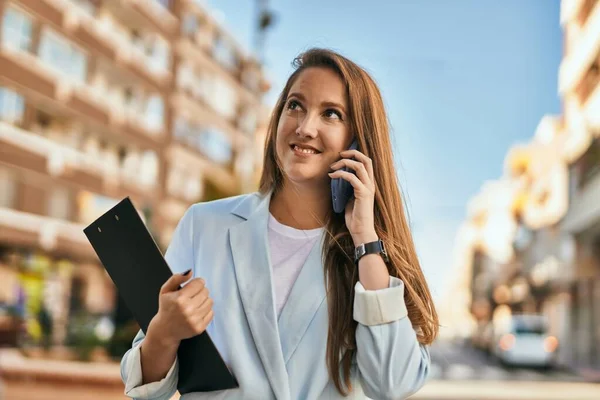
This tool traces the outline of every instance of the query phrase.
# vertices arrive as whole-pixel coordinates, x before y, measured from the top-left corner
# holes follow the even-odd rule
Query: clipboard
[[[85,234],[125,302],[145,334],[151,319],[158,313],[160,288],[172,276],[172,272],[162,254],[129,197],[120,202],[84,229]],[[200,335],[181,341],[177,354],[179,362],[178,390],[180,394],[230,389],[239,387],[237,381],[223,360],[206,330]]]

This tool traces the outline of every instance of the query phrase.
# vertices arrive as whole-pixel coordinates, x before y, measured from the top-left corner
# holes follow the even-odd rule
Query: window
[[[240,120],[240,128],[246,133],[252,135],[255,133],[257,126],[257,116],[256,111],[248,107],[244,112]]]
[[[160,131],[163,129],[164,117],[164,108],[162,99],[159,95],[154,95],[149,98],[146,105],[145,118],[147,127],[154,131]]]
[[[67,189],[63,188],[56,188],[51,191],[49,196],[47,212],[48,216],[59,219],[65,220],[69,220],[70,216],[71,202],[70,193]]]
[[[187,64],[182,64],[178,67],[176,80],[178,88],[185,89],[192,86],[194,80],[194,76],[193,71],[191,66]]]
[[[156,184],[158,176],[159,162],[158,158],[155,152],[151,151],[147,151],[142,154],[140,161],[140,168],[139,183],[145,186],[152,186]]]
[[[216,60],[228,69],[233,70],[238,66],[237,58],[233,50],[223,37],[217,37],[214,42],[213,55]]]
[[[136,29],[130,29],[130,43],[139,55],[145,57],[148,62],[148,66],[151,71],[163,71],[168,70],[170,59],[170,50],[169,43],[164,38],[159,35],[140,31]]]
[[[218,112],[227,118],[231,118],[234,117],[237,110],[236,94],[234,89],[224,81],[220,79],[214,81],[212,89],[214,90],[208,98],[211,99],[212,107]]]
[[[199,76],[197,76],[196,84],[194,86],[194,94],[202,99],[206,104],[212,104],[215,100],[213,96],[215,91],[216,83],[216,79],[207,73],[203,73]]]
[[[32,21],[27,15],[16,9],[8,7],[5,12],[2,25],[2,37],[3,45],[14,50],[30,51],[32,36]]]
[[[150,63],[150,68],[152,71],[156,71],[160,72],[168,70],[170,58],[170,51],[168,42],[161,37],[157,37],[149,43],[147,49],[147,53]]]
[[[542,321],[535,319],[529,320],[523,319],[513,321],[513,329],[514,333],[519,334],[534,334],[539,335],[546,334],[548,330],[546,324]]]
[[[215,129],[206,129],[199,137],[200,150],[208,157],[217,163],[226,164],[230,162],[232,158],[232,151],[231,146],[226,137],[220,132]]]
[[[17,186],[15,177],[11,172],[4,168],[0,168],[0,207],[13,208],[15,204]]]
[[[46,63],[49,67],[66,76],[78,82],[85,83],[87,70],[87,59],[85,54],[74,45],[54,32],[49,30],[45,30],[42,35],[39,52],[40,59]]]
[[[244,85],[252,91],[255,92],[259,90],[260,82],[260,77],[259,73],[254,67],[248,67],[243,70],[242,75],[242,81]]]
[[[174,124],[174,138],[179,141],[184,142],[185,142],[190,134],[190,127],[188,123],[185,119],[181,118],[177,118]]]
[[[22,121],[25,106],[23,97],[17,93],[7,88],[0,88],[0,120],[17,125]]]
[[[202,151],[202,147],[201,138],[202,132],[201,128],[197,125],[188,121],[184,118],[179,117],[174,124],[174,138],[181,143],[189,145],[198,150]]]
[[[198,29],[199,23],[198,25],[198,20],[196,16],[188,13],[183,17],[182,26],[182,32],[183,34],[188,36],[193,37]]]

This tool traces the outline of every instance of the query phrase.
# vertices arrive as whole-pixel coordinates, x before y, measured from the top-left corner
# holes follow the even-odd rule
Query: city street
[[[547,370],[530,368],[514,368],[502,366],[496,359],[468,345],[454,345],[450,343],[439,342],[431,349],[432,361],[432,369],[430,377],[434,380],[468,380],[538,381],[581,382],[582,378],[569,371],[558,369]]]
[[[432,347],[432,372],[429,381],[421,391],[411,398],[417,400],[442,400],[446,399],[467,400],[515,400],[528,399],[551,400],[573,400],[600,399],[600,384],[586,383],[583,379],[572,372],[558,369],[548,371],[524,368],[506,368],[485,354],[465,345],[456,345],[441,342]]]

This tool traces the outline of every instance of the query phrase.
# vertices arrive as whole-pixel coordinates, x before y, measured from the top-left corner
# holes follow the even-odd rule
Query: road
[[[511,368],[502,366],[496,359],[488,356],[484,353],[469,346],[461,345],[453,345],[449,343],[438,343],[431,348],[432,363],[431,379],[440,380],[479,380],[541,381],[581,382],[585,380],[569,371],[558,369],[549,370],[526,368]]]
[[[432,361],[432,368],[429,380],[422,390],[410,398],[416,400],[585,400],[600,399],[600,384],[585,382],[583,378],[569,371],[558,369],[546,370],[523,368],[509,368],[502,366],[499,362],[483,353],[468,346],[445,343],[438,343],[431,348]]]

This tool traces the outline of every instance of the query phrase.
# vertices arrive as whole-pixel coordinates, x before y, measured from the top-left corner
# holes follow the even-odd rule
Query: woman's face
[[[297,184],[326,185],[330,179],[327,174],[330,170],[330,165],[341,158],[339,153],[347,149],[352,139],[348,121],[348,106],[345,86],[337,73],[328,68],[312,67],[301,72],[290,89],[277,128],[276,150],[286,179]]]

